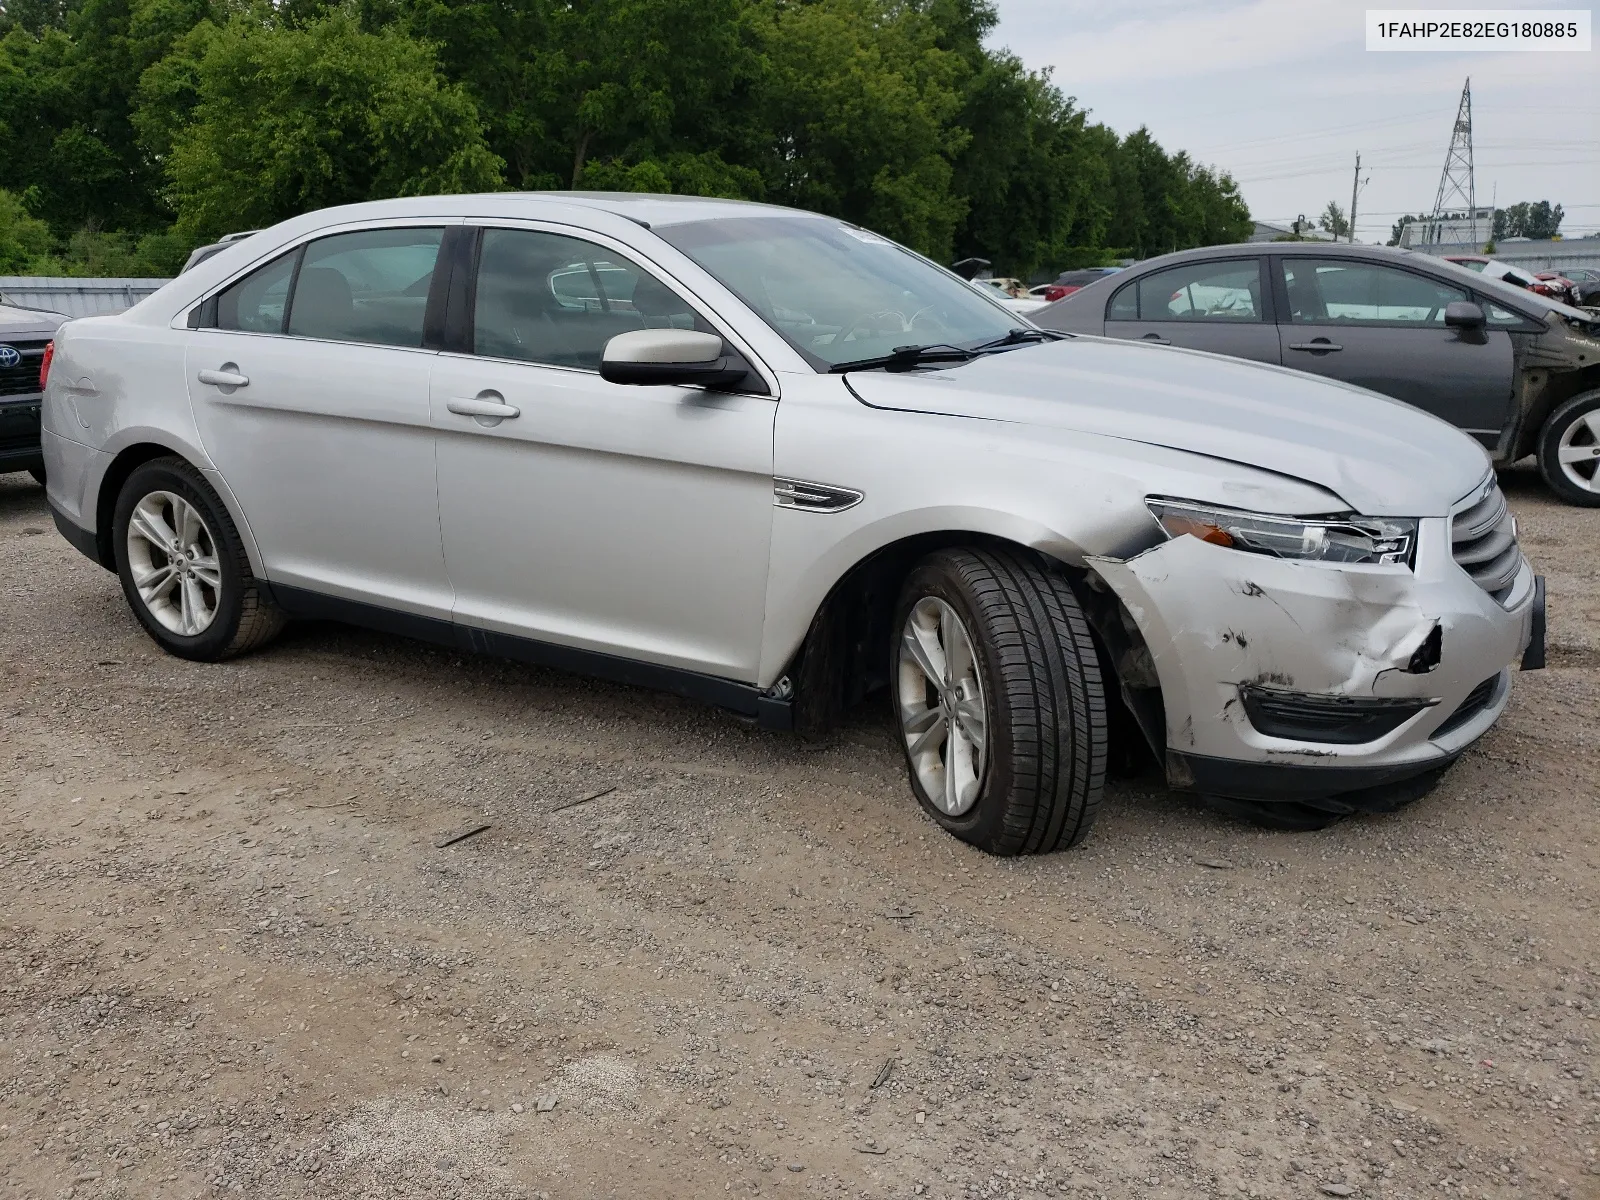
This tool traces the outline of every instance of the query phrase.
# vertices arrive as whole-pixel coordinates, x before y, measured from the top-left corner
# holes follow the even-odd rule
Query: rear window
[[[1113,298],[1107,312],[1107,320],[1238,322],[1259,322],[1262,318],[1262,292],[1259,259],[1194,262],[1145,275],[1124,286]]]

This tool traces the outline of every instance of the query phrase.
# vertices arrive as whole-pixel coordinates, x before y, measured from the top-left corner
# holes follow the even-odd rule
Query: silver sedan
[[[227,246],[124,314],[73,321],[60,332],[44,398],[44,447],[57,526],[83,552],[119,576],[132,614],[168,652],[210,662],[263,646],[291,617],[331,618],[703,698],[770,727],[820,731],[861,700],[883,694],[900,730],[916,800],[949,832],[995,854],[1047,851],[1082,839],[1095,818],[1114,738],[1147,747],[1170,784],[1261,822],[1303,829],[1417,797],[1506,707],[1513,663],[1541,652],[1543,600],[1480,445],[1424,412],[1339,383],[1205,354],[1039,331],[953,274],[865,229],[813,214],[733,202],[591,193],[402,199],[307,214]]]

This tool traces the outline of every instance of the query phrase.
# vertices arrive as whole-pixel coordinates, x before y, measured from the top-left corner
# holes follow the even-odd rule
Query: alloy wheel
[[[910,762],[925,795],[947,816],[962,816],[975,805],[982,787],[987,754],[987,724],[984,692],[970,634],[954,608],[943,600],[929,595],[917,601],[908,614],[901,638],[897,664],[897,696],[900,720]]]
[[[144,496],[131,512],[126,541],[128,565],[137,594],[153,618],[170,632],[185,637],[201,635],[216,619],[221,599],[221,573],[215,540],[199,509],[185,498],[170,491],[153,491]]]
[[[1600,493],[1600,409],[1595,409],[1573,420],[1562,433],[1557,450],[1557,460],[1562,473],[1568,481],[1581,490]]]

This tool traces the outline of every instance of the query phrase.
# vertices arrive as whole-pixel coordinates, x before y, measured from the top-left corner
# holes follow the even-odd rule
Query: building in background
[[[1550,239],[1535,240],[1512,238],[1497,242],[1492,256],[1495,260],[1533,272],[1546,271],[1562,272],[1566,268],[1584,268],[1600,270],[1600,234],[1582,238]],[[1434,256],[1469,256],[1483,254],[1485,238],[1475,241],[1408,243],[1402,238],[1401,245]]]
[[[96,278],[0,276],[0,303],[19,308],[60,313],[70,317],[122,312],[156,291],[169,280],[159,278]]]
[[[1402,227],[1399,245],[1406,248],[1421,249],[1438,244],[1458,245],[1475,243],[1478,248],[1471,253],[1477,253],[1490,238],[1493,230],[1493,209],[1486,206],[1465,212],[1448,213],[1438,217],[1421,218],[1406,224]],[[1462,253],[1458,249],[1450,253]]]

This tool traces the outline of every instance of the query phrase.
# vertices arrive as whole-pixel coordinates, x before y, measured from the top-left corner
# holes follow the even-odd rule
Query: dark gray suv
[[[46,350],[59,326],[67,319],[63,314],[23,309],[0,304],[0,473],[28,470],[40,483],[44,482],[44,465],[41,447],[40,415],[42,390],[41,373]]]
[[[1478,438],[1501,465],[1535,453],[1547,484],[1568,503],[1600,507],[1600,319],[1588,313],[1468,272],[1441,260],[1386,247],[1296,242],[1216,246],[1154,258],[1092,284],[1029,316],[1043,328],[1204,350],[1293,368],[1373,390],[1431,412]]]

